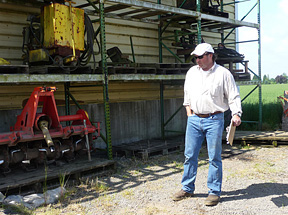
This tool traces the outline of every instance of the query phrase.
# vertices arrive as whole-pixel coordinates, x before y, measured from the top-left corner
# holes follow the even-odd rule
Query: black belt
[[[213,115],[217,114],[222,113],[221,111],[217,111],[213,113],[205,114],[198,114],[191,110],[192,112],[192,114],[194,114],[202,118],[206,118]]]

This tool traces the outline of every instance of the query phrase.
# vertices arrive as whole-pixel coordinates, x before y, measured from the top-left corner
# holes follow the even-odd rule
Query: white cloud
[[[274,78],[278,75],[284,72],[288,73],[285,68],[283,69],[281,58],[278,56],[285,56],[288,49],[288,28],[285,28],[288,12],[288,0],[262,1],[261,2],[261,63],[261,69],[262,77],[264,74],[269,75],[270,78]],[[250,61],[248,65],[255,73],[258,73],[258,45],[256,41],[251,43],[243,43],[239,44],[239,52],[245,55],[245,59]],[[242,28],[242,26],[239,30],[239,41],[253,40],[258,38],[257,29]],[[246,12],[248,8],[240,8]],[[255,20],[248,20],[255,23]]]
[[[258,39],[258,34],[257,29],[251,28],[242,27],[239,31],[238,37],[239,35],[239,41],[243,41],[254,40]]]
[[[284,13],[288,15],[288,1],[286,0],[282,0],[281,2],[280,0],[278,7],[279,5],[279,9],[283,11]]]
[[[267,35],[263,35],[261,38],[261,41],[264,43],[271,43],[275,42],[275,38],[271,36]]]

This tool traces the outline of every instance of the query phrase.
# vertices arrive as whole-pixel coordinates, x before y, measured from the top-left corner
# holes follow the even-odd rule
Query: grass
[[[281,104],[279,103],[263,103],[262,108],[262,130],[276,130],[281,128],[283,109]],[[259,103],[242,103],[242,108],[243,112],[242,121],[252,121],[256,122],[259,121]],[[239,128],[239,129],[244,130],[258,130],[258,124],[252,123],[243,123]]]
[[[10,214],[14,214],[29,215],[33,215],[35,214],[34,210],[31,210],[27,208],[23,205],[19,204],[21,205],[2,205],[1,207],[5,209],[6,212],[4,213]]]
[[[274,84],[270,85],[262,85],[262,130],[276,130],[281,129],[282,118],[283,112],[283,108],[281,103],[277,97],[284,95],[284,91],[288,89],[288,84]],[[249,121],[249,123],[243,123],[238,129],[245,130],[258,130],[258,124],[254,123],[251,123],[251,121],[258,122],[259,120],[259,90],[257,89],[247,97],[242,103],[243,114],[242,119],[244,121]],[[251,85],[246,85],[244,86],[240,86],[240,94],[242,100],[255,86]]]
[[[108,191],[110,189],[108,185],[104,184],[104,183],[99,181],[98,178],[97,176],[95,183],[94,180],[92,180],[91,185],[93,187],[96,192],[100,193]]]
[[[263,104],[268,103],[278,103],[277,98],[279,96],[283,96],[285,90],[288,90],[288,84],[269,84],[265,85],[262,85],[262,100]],[[253,103],[258,102],[259,96],[258,92],[259,92],[258,87],[255,91],[244,100],[244,103]],[[240,86],[240,94],[242,100],[255,86],[256,85],[242,85],[244,86]]]

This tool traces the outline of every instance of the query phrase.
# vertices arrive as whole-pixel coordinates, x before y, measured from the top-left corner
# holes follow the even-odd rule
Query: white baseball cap
[[[211,45],[207,43],[200,43],[202,44],[198,44],[195,49],[191,54],[191,55],[195,55],[200,56],[204,54],[205,52],[214,53],[214,51]]]

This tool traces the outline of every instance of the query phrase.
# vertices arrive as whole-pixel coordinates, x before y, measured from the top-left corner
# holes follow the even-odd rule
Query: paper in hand
[[[232,147],[234,138],[236,128],[237,127],[233,125],[233,122],[232,119],[230,125],[228,129],[226,139],[228,145],[229,143]]]

